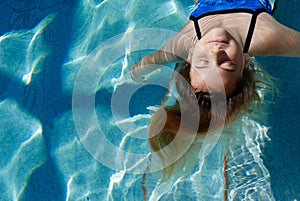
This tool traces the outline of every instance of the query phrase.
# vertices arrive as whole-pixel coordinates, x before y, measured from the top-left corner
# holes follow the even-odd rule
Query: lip
[[[220,39],[217,39],[209,41],[209,43],[217,43],[228,44],[228,41]]]

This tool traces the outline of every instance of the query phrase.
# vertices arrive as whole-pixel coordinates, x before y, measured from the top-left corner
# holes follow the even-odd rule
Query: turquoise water
[[[122,1],[113,0],[59,1],[13,1],[5,0],[0,3],[1,16],[0,33],[0,119],[0,200],[8,201],[15,200],[143,200],[142,174],[145,169],[150,152],[146,138],[149,120],[166,91],[168,72],[154,76],[151,84],[141,87],[128,78],[128,67],[144,55],[152,51],[178,31],[186,21],[193,5],[193,1],[169,1],[161,0],[151,3],[138,0]],[[229,155],[231,159],[229,166],[230,183],[229,196],[232,200],[291,200],[300,199],[299,140],[297,139],[299,119],[299,88],[299,59],[291,58],[258,58],[269,73],[278,79],[276,83],[282,93],[273,99],[274,103],[269,105],[268,122],[263,123],[245,119],[240,120],[239,126],[233,128],[237,136],[230,144]],[[220,142],[205,160],[199,160],[192,173],[175,179],[171,182],[158,185],[159,174],[149,174],[146,183],[151,200],[222,200],[223,183],[222,176],[224,149],[228,144],[228,137],[225,133]],[[299,17],[300,1],[279,1],[274,15],[279,21],[299,31],[300,25]],[[195,142],[193,149],[182,162],[188,163],[199,147]],[[113,152],[113,148],[122,149],[126,153],[134,153],[135,155]],[[144,28],[155,28],[140,32],[133,32]],[[157,86],[157,80],[161,80],[161,86]],[[105,134],[101,139],[99,133]],[[106,138],[110,143],[105,144]]]

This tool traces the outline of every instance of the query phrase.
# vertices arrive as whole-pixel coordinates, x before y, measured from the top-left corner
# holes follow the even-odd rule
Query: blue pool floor
[[[23,189],[19,200],[66,200],[68,192],[65,174],[61,169],[66,170],[77,169],[81,171],[88,167],[86,171],[97,172],[97,175],[102,175],[102,181],[99,177],[100,186],[108,186],[109,178],[113,171],[105,167],[94,165],[95,169],[91,168],[84,162],[90,160],[74,141],[71,145],[75,147],[77,156],[73,158],[61,158],[57,154],[68,148],[68,144],[64,144],[64,139],[70,139],[75,138],[69,131],[74,130],[69,112],[72,107],[72,94],[67,91],[69,86],[65,83],[68,78],[64,77],[67,70],[62,68],[72,51],[73,37],[79,17],[78,6],[83,6],[79,0],[70,0],[64,1],[58,0],[30,1],[20,0],[16,1],[4,0],[0,2],[0,36],[16,31],[22,31],[31,30],[49,15],[56,13],[55,19],[47,24],[44,35],[46,39],[38,38],[40,46],[32,48],[40,48],[48,54],[47,60],[43,60],[42,67],[38,67],[30,85],[23,84],[19,69],[24,63],[17,63],[25,52],[21,50],[30,40],[33,36],[29,33],[22,38],[17,38],[10,44],[16,46],[5,49],[9,53],[10,57],[5,58],[1,56],[7,53],[0,52],[1,63],[0,70],[0,109],[1,113],[0,130],[0,170],[8,164],[10,160],[18,161],[7,170],[17,190]],[[268,124],[271,128],[269,135],[271,139],[266,145],[263,151],[263,160],[271,175],[271,184],[275,199],[281,201],[300,200],[300,141],[298,136],[299,132],[300,108],[298,104],[300,100],[299,80],[300,70],[300,58],[273,58],[258,58],[269,73],[276,78],[276,84],[280,91],[279,95],[274,94],[273,103],[269,105],[268,116]],[[300,31],[300,0],[279,0],[274,15],[278,21],[290,27]],[[9,197],[7,189],[14,191],[0,180],[0,194]],[[76,180],[79,189],[83,190],[87,177]],[[21,147],[22,154],[14,158],[10,155],[9,151],[16,153],[15,147]],[[35,143],[28,146],[18,138],[18,134],[26,139],[26,143]],[[179,2],[185,7],[193,3],[187,0]],[[126,30],[126,26],[120,25],[116,34]],[[31,136],[23,135],[22,130],[35,133]],[[106,1],[88,0],[96,5]],[[105,33],[109,29],[103,29],[98,32],[109,38]],[[95,44],[89,44],[87,52],[95,48]],[[27,183],[18,182],[16,178],[23,178]],[[64,160],[73,162],[69,168],[70,163],[64,163]],[[26,164],[25,169],[19,164]],[[93,174],[89,174],[90,178],[93,178]],[[35,59],[35,54],[30,56]],[[108,22],[107,27],[111,28]],[[62,135],[68,133],[66,137]]]

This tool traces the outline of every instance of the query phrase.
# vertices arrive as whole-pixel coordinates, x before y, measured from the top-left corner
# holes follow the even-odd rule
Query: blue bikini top
[[[244,53],[247,53],[249,49],[256,22],[257,17],[260,13],[265,12],[272,14],[272,7],[268,0],[211,0],[199,0],[197,8],[192,12],[190,16],[190,20],[194,21],[195,29],[197,36],[200,41],[201,37],[201,33],[198,21],[201,18],[209,15],[220,14],[236,13],[240,12],[251,13],[252,16],[247,36],[244,49]]]

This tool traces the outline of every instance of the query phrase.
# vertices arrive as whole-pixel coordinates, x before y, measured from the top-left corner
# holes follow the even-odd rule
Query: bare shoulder
[[[196,35],[194,24],[191,20],[189,20],[180,31],[179,34],[179,35],[183,35],[193,40],[196,40],[197,36]]]
[[[285,56],[294,56],[296,49],[299,49],[300,36],[299,32],[296,31],[280,23],[273,17],[267,13],[261,13],[258,17],[252,41],[249,52],[251,54],[254,56],[268,56],[272,55]]]

